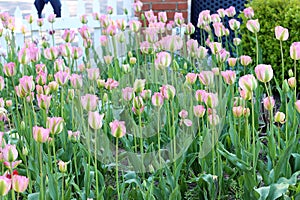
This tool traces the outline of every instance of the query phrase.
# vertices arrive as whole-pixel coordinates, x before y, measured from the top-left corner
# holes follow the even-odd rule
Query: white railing
[[[88,21],[87,25],[93,30],[94,40],[94,44],[99,45],[99,38],[101,34],[100,24],[99,21],[94,20],[91,13],[97,12],[101,14],[105,14],[107,6],[111,6],[114,12],[110,17],[114,19],[122,18],[127,19],[128,16],[131,20],[134,16],[132,6],[133,0],[92,0],[92,8],[88,10],[86,7],[86,3],[82,0],[77,0],[77,8],[76,12],[72,11],[75,15],[71,15],[68,4],[67,0],[61,0],[62,6],[62,17],[55,20],[53,27],[56,31],[60,30],[69,29],[77,29],[83,26],[78,18],[86,13]],[[24,43],[24,37],[21,31],[21,26],[25,26],[30,31],[30,26],[26,20],[21,9],[17,6],[14,13],[16,29],[15,27],[15,35],[17,46],[22,47]],[[49,14],[53,13],[53,9],[50,3],[45,5],[43,11],[43,15],[45,19],[42,28],[44,31],[52,29],[52,25],[46,20]],[[31,27],[34,34],[38,37],[38,32],[40,28],[35,21]],[[32,5],[31,14],[35,20],[38,18],[37,12],[32,0]],[[6,43],[4,37],[0,37],[1,45],[4,49],[6,47]],[[78,45],[82,46],[81,38],[78,36]],[[124,7],[128,11],[128,15],[125,15],[123,11]]]

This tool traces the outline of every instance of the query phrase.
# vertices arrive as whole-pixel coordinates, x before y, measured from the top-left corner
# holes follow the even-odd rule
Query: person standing
[[[61,4],[60,0],[35,0],[34,4],[36,8],[38,13],[38,17],[41,18],[42,18],[42,11],[45,5],[46,4],[50,1],[52,8],[53,6],[54,14],[56,14],[56,17],[61,17],[61,8],[62,4]]]

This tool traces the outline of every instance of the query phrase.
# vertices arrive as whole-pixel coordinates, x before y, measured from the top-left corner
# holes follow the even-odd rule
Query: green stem
[[[284,58],[283,51],[282,42],[280,39],[280,49],[281,53],[282,67],[282,84],[284,81]]]
[[[95,142],[94,157],[94,165],[95,169],[96,185],[96,199],[100,198],[99,197],[98,184],[98,176],[97,161],[97,131],[95,128],[94,132],[95,130]]]
[[[257,33],[255,33],[256,43],[256,67],[258,64],[258,62],[259,58],[258,60],[259,52],[258,39]]]
[[[254,114],[254,106],[253,93],[252,91],[251,106],[253,107],[251,107],[252,126],[252,144],[253,142],[252,146],[253,150],[252,148],[253,158],[253,176],[256,181],[256,158],[255,139],[256,141],[255,136],[255,129]]]
[[[43,170],[42,166],[43,168],[42,159],[42,144],[39,144],[38,146],[39,156],[40,172],[40,199],[43,200],[44,198],[44,193],[43,178]]]
[[[141,114],[139,114],[139,130],[140,136],[139,134],[140,138],[140,147],[141,157],[142,171],[143,179],[144,177],[144,170],[143,172],[144,168],[144,151],[143,140],[142,125]]]
[[[118,200],[120,200],[121,199],[120,194],[119,182],[118,175],[118,137],[116,137],[116,182],[117,188]]]
[[[64,173],[62,173],[62,191],[61,189],[62,193],[61,192],[62,195],[62,200],[64,200]]]

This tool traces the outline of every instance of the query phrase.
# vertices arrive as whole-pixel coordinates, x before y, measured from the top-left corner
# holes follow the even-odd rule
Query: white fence
[[[83,26],[78,18],[86,13],[88,21],[87,25],[93,30],[94,39],[94,43],[99,44],[98,40],[101,34],[100,25],[99,21],[94,20],[91,13],[97,12],[101,14],[105,14],[107,6],[111,6],[114,12],[111,16],[111,19],[123,18],[126,19],[129,17],[129,19],[135,17],[132,8],[133,0],[92,0],[92,8],[89,9],[90,14],[86,12],[86,2],[82,0],[77,0],[77,6],[76,15],[71,16],[67,0],[61,0],[62,6],[62,17],[56,19],[55,23],[53,28],[57,31],[67,29],[77,29]],[[21,26],[26,26],[27,30],[30,30],[30,26],[23,16],[22,10],[17,6],[14,13],[16,29],[15,30],[15,35],[17,46],[22,47],[24,43],[24,37],[21,31]],[[50,3],[45,5],[43,12],[43,16],[45,17],[44,24],[42,28],[44,31],[52,29],[51,25],[47,20],[47,16],[52,13],[53,13],[53,9]],[[32,30],[34,35],[38,36],[38,32],[40,29],[35,21],[32,25]],[[33,4],[34,1],[32,0],[32,5],[31,14],[35,20],[38,18],[36,9]],[[6,43],[4,37],[0,38],[2,48],[6,48]],[[82,47],[82,42],[80,37],[78,37],[78,45]],[[123,9],[127,9],[128,15],[124,15]],[[74,10],[71,11],[74,13]]]

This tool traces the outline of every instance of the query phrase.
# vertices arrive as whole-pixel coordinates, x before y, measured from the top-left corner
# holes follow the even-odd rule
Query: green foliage
[[[281,86],[281,60],[280,45],[279,41],[275,37],[275,27],[279,25],[289,29],[289,40],[283,42],[283,47],[285,67],[285,78],[289,77],[288,76],[288,70],[293,68],[293,61],[290,57],[289,51],[292,43],[295,42],[300,41],[300,36],[299,32],[300,28],[300,1],[296,0],[254,0],[249,3],[245,6],[249,7],[249,6],[253,8],[255,14],[253,19],[258,19],[260,24],[260,31],[258,34],[259,47],[260,47],[262,53],[260,63],[271,64],[274,70],[275,75]],[[247,30],[246,25],[247,20],[242,13],[240,16],[243,20],[243,24],[241,27],[241,33],[243,40],[243,54],[249,55],[253,58],[255,58],[255,45],[254,34]],[[300,69],[298,66],[298,74],[300,73]],[[299,83],[299,76],[298,81]]]

